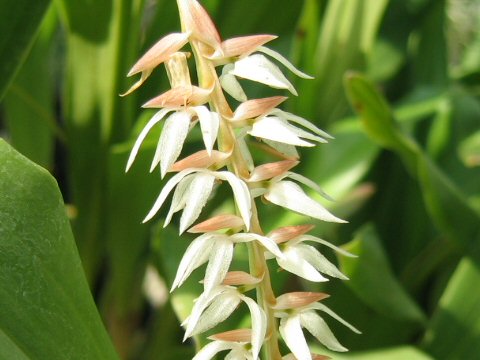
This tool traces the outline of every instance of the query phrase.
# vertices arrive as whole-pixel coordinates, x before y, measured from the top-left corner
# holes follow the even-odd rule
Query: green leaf
[[[60,192],[55,181],[48,172],[26,159],[2,140],[0,140],[0,284],[0,359],[117,359],[116,355],[101,321],[86,282],[71,231]]]
[[[342,271],[351,279],[345,283],[349,287],[354,291],[356,295],[377,312],[389,318],[400,320],[413,322],[422,324],[426,320],[425,316],[419,306],[415,303],[395,277],[388,262],[388,258],[383,249],[376,233],[371,225],[366,225],[360,230],[352,241],[344,246],[346,250],[359,256],[356,258],[340,257],[340,264]]]
[[[459,149],[459,154],[463,161],[466,166],[472,167],[476,166],[480,166],[480,130],[471,135],[460,144]]]
[[[439,301],[439,305],[432,319],[424,340],[424,348],[437,359],[442,360],[473,359],[477,357],[480,352],[480,294],[476,289],[480,281],[480,262],[478,258],[469,257],[465,257],[460,263],[450,280],[447,287]]]
[[[57,14],[53,5],[47,13],[42,24],[39,34],[33,45],[29,55],[6,93],[4,101],[5,119],[9,136],[9,142],[20,152],[36,163],[48,169],[53,169],[54,134],[64,141],[63,133],[57,124],[54,114],[55,95],[54,90],[55,82],[52,80],[56,74],[51,65],[53,61],[53,46],[54,36],[58,21]]]
[[[359,352],[354,352],[343,354],[328,352],[327,354],[331,356],[336,360],[386,360],[384,359],[393,360],[433,360],[433,358],[416,348],[412,346],[401,346],[397,347],[379,350],[375,350]],[[325,353],[325,351],[321,351],[321,353]]]
[[[381,146],[391,149],[399,155],[406,167],[421,186],[425,204],[431,217],[439,229],[446,234],[448,238],[461,248],[479,247],[475,240],[480,232],[480,215],[473,210],[462,193],[448,177],[439,169],[423,151],[417,143],[409,137],[398,127],[384,98],[369,80],[359,74],[351,73],[345,80],[346,88],[353,106],[359,114],[365,130],[370,137]]]
[[[0,32],[2,35],[0,39],[0,100],[3,98],[4,92],[15,75],[16,71],[23,62],[32,44],[43,17],[50,3],[50,0],[38,0],[34,1],[28,0],[5,0],[0,2],[0,14],[2,14],[2,21],[0,21]]]

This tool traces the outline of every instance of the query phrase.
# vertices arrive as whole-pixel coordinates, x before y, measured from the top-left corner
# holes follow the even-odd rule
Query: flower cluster
[[[266,43],[275,39],[273,35],[243,36],[222,41],[210,17],[196,0],[177,0],[182,24],[182,32],[169,34],[156,43],[133,67],[128,75],[141,74],[140,79],[126,94],[138,88],[161,63],[165,65],[171,89],[148,101],[143,107],[159,109],[138,136],[127,164],[127,170],[131,167],[144,139],[154,126],[164,119],[164,123],[150,170],[159,168],[162,179],[169,172],[176,173],[166,183],[144,221],[152,219],[173,192],[165,224],[169,224],[174,214],[181,211],[179,231],[199,234],[188,247],[178,267],[172,290],[182,285],[194,270],[207,263],[203,284],[203,292],[196,301],[190,315],[182,324],[186,329],[185,338],[207,331],[228,318],[241,303],[247,306],[251,317],[251,328],[234,330],[211,336],[212,341],[195,356],[195,360],[210,359],[220,352],[229,351],[226,359],[258,359],[263,347],[263,359],[294,359],[301,360],[322,359],[326,357],[311,354],[303,333],[302,326],[327,348],[336,351],[345,351],[316,310],[330,315],[353,330],[358,331],[320,302],[329,295],[321,293],[297,292],[274,296],[266,262],[273,258],[282,269],[313,282],[328,281],[327,276],[347,279],[312,243],[323,245],[347,256],[352,256],[322,239],[309,235],[312,225],[290,226],[277,229],[265,235],[262,231],[256,208],[258,199],[322,221],[344,223],[305,192],[303,187],[307,187],[329,200],[318,184],[291,170],[300,162],[296,147],[311,147],[318,143],[326,143],[330,136],[303,118],[279,109],[286,97],[280,96],[249,100],[238,79],[246,79],[297,95],[295,88],[271,59],[275,60],[297,75],[309,79],[278,53],[265,47]],[[230,186],[237,210],[236,214],[221,214],[192,226],[198,219],[216,184],[223,182]],[[198,121],[205,149],[178,160],[188,134]],[[229,270],[238,243],[245,243],[249,249],[250,273]],[[278,157],[278,161],[256,165],[248,145],[250,141],[263,143],[263,148]],[[191,53],[181,51],[188,43],[191,48],[198,75],[198,84],[192,84],[188,64]],[[277,343],[279,333],[292,353],[282,356]],[[240,103],[234,111],[230,109],[225,93]],[[245,295],[255,289],[257,295]]]

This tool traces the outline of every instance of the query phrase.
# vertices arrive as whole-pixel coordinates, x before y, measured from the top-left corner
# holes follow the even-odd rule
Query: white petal
[[[314,266],[304,259],[295,247],[288,247],[283,254],[283,258],[277,258],[277,262],[279,266],[288,271],[294,274],[310,281],[317,282],[323,282],[329,280],[323,276],[316,270]]]
[[[282,318],[280,322],[279,330],[285,342],[290,350],[295,356],[299,360],[312,360],[310,351],[307,343],[301,328],[300,319],[298,315],[294,315],[286,318]]]
[[[184,340],[191,336],[192,332],[197,325],[200,318],[207,307],[217,298],[221,296],[225,292],[229,290],[229,288],[222,286],[218,286],[208,293],[203,292],[200,297],[196,299],[192,310],[190,316],[186,319],[182,325],[187,325],[184,336]]]
[[[348,351],[348,349],[341,345],[332,332],[324,320],[317,314],[313,311],[307,311],[307,312],[300,314],[301,323],[315,338],[329,349],[333,351],[342,352]]]
[[[238,81],[234,75],[230,74],[234,67],[233,64],[228,64],[223,67],[221,75],[219,79],[222,87],[226,92],[236,100],[240,102],[247,101],[247,97],[243,89]]]
[[[279,68],[264,56],[260,54],[255,54],[242,59],[234,63],[234,68],[229,72],[232,74],[239,77],[265,84],[273,88],[282,89],[288,89],[292,94],[297,95],[295,88],[293,86],[283,74]]]
[[[190,168],[191,169],[186,169],[178,173],[171,178],[165,185],[161,191],[159,196],[155,202],[152,208],[143,221],[144,222],[149,220],[156,214],[163,204],[169,194],[178,183],[186,176],[194,172],[202,171],[202,169]]]
[[[192,241],[186,250],[178,267],[176,275],[171,290],[172,292],[177,287],[181,286],[194,270],[206,262],[208,259],[212,250],[213,245],[215,244],[214,238],[216,234],[208,233],[198,237]]]
[[[310,308],[322,311],[334,318],[345,326],[347,327],[354,332],[358,334],[362,333],[356,328],[338,315],[329,308],[323,304],[317,302],[309,306]]]
[[[188,112],[182,111],[180,112],[176,112],[169,116],[165,122],[164,128],[163,128],[150,170],[151,171],[160,163],[162,179],[169,169],[177,159],[180,154],[183,147],[183,144],[189,131],[191,116]]]
[[[162,109],[155,114],[147,123],[145,127],[143,128],[136,141],[131,151],[129,158],[127,162],[126,171],[128,171],[138,153],[140,147],[142,143],[146,137],[148,133],[153,127],[156,124],[164,118],[168,112],[172,111],[172,109]]]
[[[202,133],[203,140],[208,154],[211,155],[212,149],[217,137],[220,121],[220,116],[218,113],[209,111],[207,107],[203,106],[193,107],[198,116]]]
[[[315,267],[319,272],[344,280],[348,280],[348,278],[333,264],[314,247],[309,245],[303,244],[299,244],[294,246],[296,250],[300,257],[301,257]]]
[[[320,204],[306,195],[302,189],[295,183],[290,181],[289,181],[280,181],[271,186],[265,197],[268,201],[296,212],[321,220],[330,222],[345,223],[345,221],[334,216]]]
[[[225,356],[224,360],[252,360],[254,359],[250,352],[251,351],[246,350],[242,345],[236,344],[235,343],[231,345],[234,345],[233,349]]]
[[[258,137],[279,142],[296,146],[312,147],[315,144],[302,140],[292,129],[288,124],[277,117],[273,117],[264,117],[258,120],[253,124],[252,129],[248,133],[252,136]]]
[[[326,246],[345,256],[350,257],[357,257],[357,255],[352,254],[349,252],[341,248],[334,245],[327,241],[317,237],[311,235],[307,235],[305,234],[295,239],[288,243],[294,244],[299,242],[308,241],[312,241]]]
[[[182,233],[197,219],[206,203],[212,191],[215,179],[214,175],[207,173],[202,173],[200,174],[196,174],[187,191],[185,195],[185,207],[180,220],[180,234]]]
[[[309,187],[328,200],[333,201],[333,199],[319,186],[316,183],[302,175],[292,172],[288,172],[285,176],[289,178],[299,182]]]
[[[231,290],[223,293],[215,298],[201,316],[196,326],[192,330],[190,336],[199,334],[204,332],[214,327],[218,324],[222,322],[230,316],[237,307],[241,300],[236,290],[231,292]]]
[[[165,228],[169,224],[173,216],[173,214],[181,210],[185,207],[186,201],[186,193],[190,185],[194,178],[194,175],[188,175],[181,180],[177,186],[174,192],[171,203],[169,211],[165,219],[164,226]]]
[[[209,360],[213,359],[215,355],[219,352],[230,349],[231,348],[231,344],[227,342],[221,341],[215,341],[211,342],[205,346],[196,354],[192,360]]]
[[[279,53],[266,47],[262,46],[259,46],[256,51],[262,52],[270,56],[281,63],[288,69],[296,75],[302,78],[309,79],[313,79],[315,78],[311,76],[302,72],[296,68],[295,68],[293,64],[291,63],[284,57]]]
[[[252,328],[252,341],[251,339],[253,359],[257,360],[260,350],[265,338],[267,326],[267,320],[266,315],[256,302],[250,298],[242,295],[241,299],[248,305],[251,316]]]
[[[222,282],[228,271],[233,255],[233,242],[226,236],[218,236],[215,241],[215,244],[211,251],[204,279],[204,292],[209,293],[216,286]]]
[[[269,251],[278,257],[284,257],[278,246],[273,240],[265,236],[263,236],[253,233],[238,233],[231,236],[231,241],[236,242],[249,242],[255,240],[259,242]]]
[[[232,173],[227,171],[215,172],[217,178],[223,180],[227,180],[230,185],[234,194],[235,202],[242,218],[248,231],[250,227],[251,211],[251,202],[250,193],[248,188],[244,181],[240,179]]]
[[[298,159],[299,158],[299,154],[296,149],[294,145],[286,144],[279,142],[266,139],[262,139],[262,141],[280,153],[284,155],[288,158]]]
[[[284,111],[280,109],[273,109],[270,114],[276,115],[286,120],[294,122],[304,127],[322,137],[329,139],[333,139],[333,137],[324,131],[319,128],[309,121],[301,117],[291,113]]]

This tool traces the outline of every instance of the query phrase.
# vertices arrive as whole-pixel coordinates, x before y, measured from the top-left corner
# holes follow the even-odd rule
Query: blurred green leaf
[[[415,303],[395,277],[388,262],[388,259],[383,249],[376,233],[371,225],[365,225],[357,234],[351,242],[343,246],[348,251],[358,256],[358,258],[350,258],[342,256],[339,259],[342,271],[351,279],[345,283],[354,291],[356,295],[377,312],[387,317],[398,320],[415,322],[421,324],[425,322],[426,318],[419,306]]]
[[[55,9],[52,5],[47,13],[29,55],[6,94],[4,101],[5,118],[11,144],[20,152],[39,165],[49,169],[53,168],[54,135],[64,141],[66,140],[63,132],[56,123],[53,106],[55,102],[54,95],[54,83],[50,80],[58,74],[53,68],[53,42],[58,20]]]
[[[476,166],[480,166],[480,130],[471,135],[460,144],[459,149],[459,154],[462,160],[466,166],[472,167]]]
[[[0,139],[0,284],[0,358],[5,360],[18,359],[74,359],[78,358],[99,359],[118,359],[100,320],[86,282],[71,231],[60,192],[55,181],[48,172],[28,160]]]
[[[332,356],[332,359],[339,360],[387,360],[433,360],[433,358],[414,347],[410,346],[401,346],[399,347],[389,348],[378,350],[367,351],[361,352],[355,352],[343,354],[328,352],[328,355]],[[325,353],[325,351],[321,351],[321,353]]]
[[[424,340],[424,349],[437,359],[442,360],[473,359],[477,357],[480,352],[480,293],[476,290],[480,280],[480,262],[478,256],[464,258],[458,266],[440,300],[439,305],[434,314]]]
[[[43,17],[50,3],[50,0],[38,0],[34,1],[26,0],[4,0],[0,2],[0,14],[2,14],[2,21],[0,21],[0,32],[2,36],[0,40],[0,100],[2,99],[5,91],[15,75],[18,69],[25,59],[32,44]]]
[[[368,135],[376,142],[397,152],[412,176],[417,179],[423,191],[423,195],[426,206],[433,220],[441,231],[446,233],[449,239],[458,246],[464,248],[479,246],[474,242],[480,232],[480,215],[472,209],[459,189],[454,184],[428,157],[420,148],[418,144],[404,133],[394,121],[386,101],[381,94],[377,91],[372,83],[360,74],[350,74],[346,79],[346,87],[353,106],[358,112]]]

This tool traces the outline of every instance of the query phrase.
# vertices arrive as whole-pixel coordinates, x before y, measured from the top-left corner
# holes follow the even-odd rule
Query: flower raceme
[[[197,353],[193,360],[211,360],[217,353],[227,351],[225,359],[259,359],[261,352],[263,360],[316,360],[328,357],[312,354],[305,339],[302,326],[322,344],[333,351],[345,351],[317,311],[325,313],[357,332],[355,328],[343,320],[321,302],[328,295],[320,293],[297,292],[274,296],[267,261],[274,258],[279,267],[306,280],[316,282],[328,281],[329,277],[347,279],[313,244],[328,247],[344,257],[352,255],[320,238],[307,234],[313,229],[312,225],[285,226],[264,235],[256,205],[259,197],[265,202],[321,221],[342,223],[346,222],[331,213],[319,202],[307,194],[304,189],[309,188],[328,200],[332,200],[315,182],[291,170],[300,162],[297,147],[313,147],[317,143],[326,143],[332,137],[302,117],[283,111],[279,107],[287,98],[282,95],[249,100],[238,79],[248,80],[297,95],[297,91],[274,61],[302,78],[311,78],[298,70],[280,54],[263,46],[277,37],[264,34],[222,40],[213,22],[197,0],[177,0],[183,31],[166,35],[144,54],[127,75],[141,74],[140,78],[125,94],[129,94],[141,86],[158,66],[164,63],[171,88],[145,103],[143,107],[159,109],[142,130],[134,144],[126,166],[127,171],[131,168],[143,142],[153,128],[163,121],[163,127],[150,168],[151,172],[158,168],[162,179],[169,173],[174,173],[166,183],[144,221],[152,219],[172,195],[164,226],[168,225],[176,214],[180,212],[179,233],[199,234],[190,244],[179,264],[171,291],[181,286],[195,270],[206,264],[202,293],[194,303],[190,316],[184,320],[185,338],[206,332],[225,320],[243,303],[250,312],[251,329],[235,329],[208,337],[212,341]],[[196,224],[217,185],[226,182],[231,189],[236,210],[235,214],[220,214]],[[188,134],[198,122],[205,148],[180,159]],[[250,271],[230,270],[237,246],[247,246]],[[258,165],[250,150],[253,142],[277,160]],[[198,84],[192,84],[188,63],[189,59],[195,60]],[[282,356],[278,342],[280,335],[291,352]],[[240,103],[233,112],[226,94]],[[182,50],[188,43],[191,53]]]

